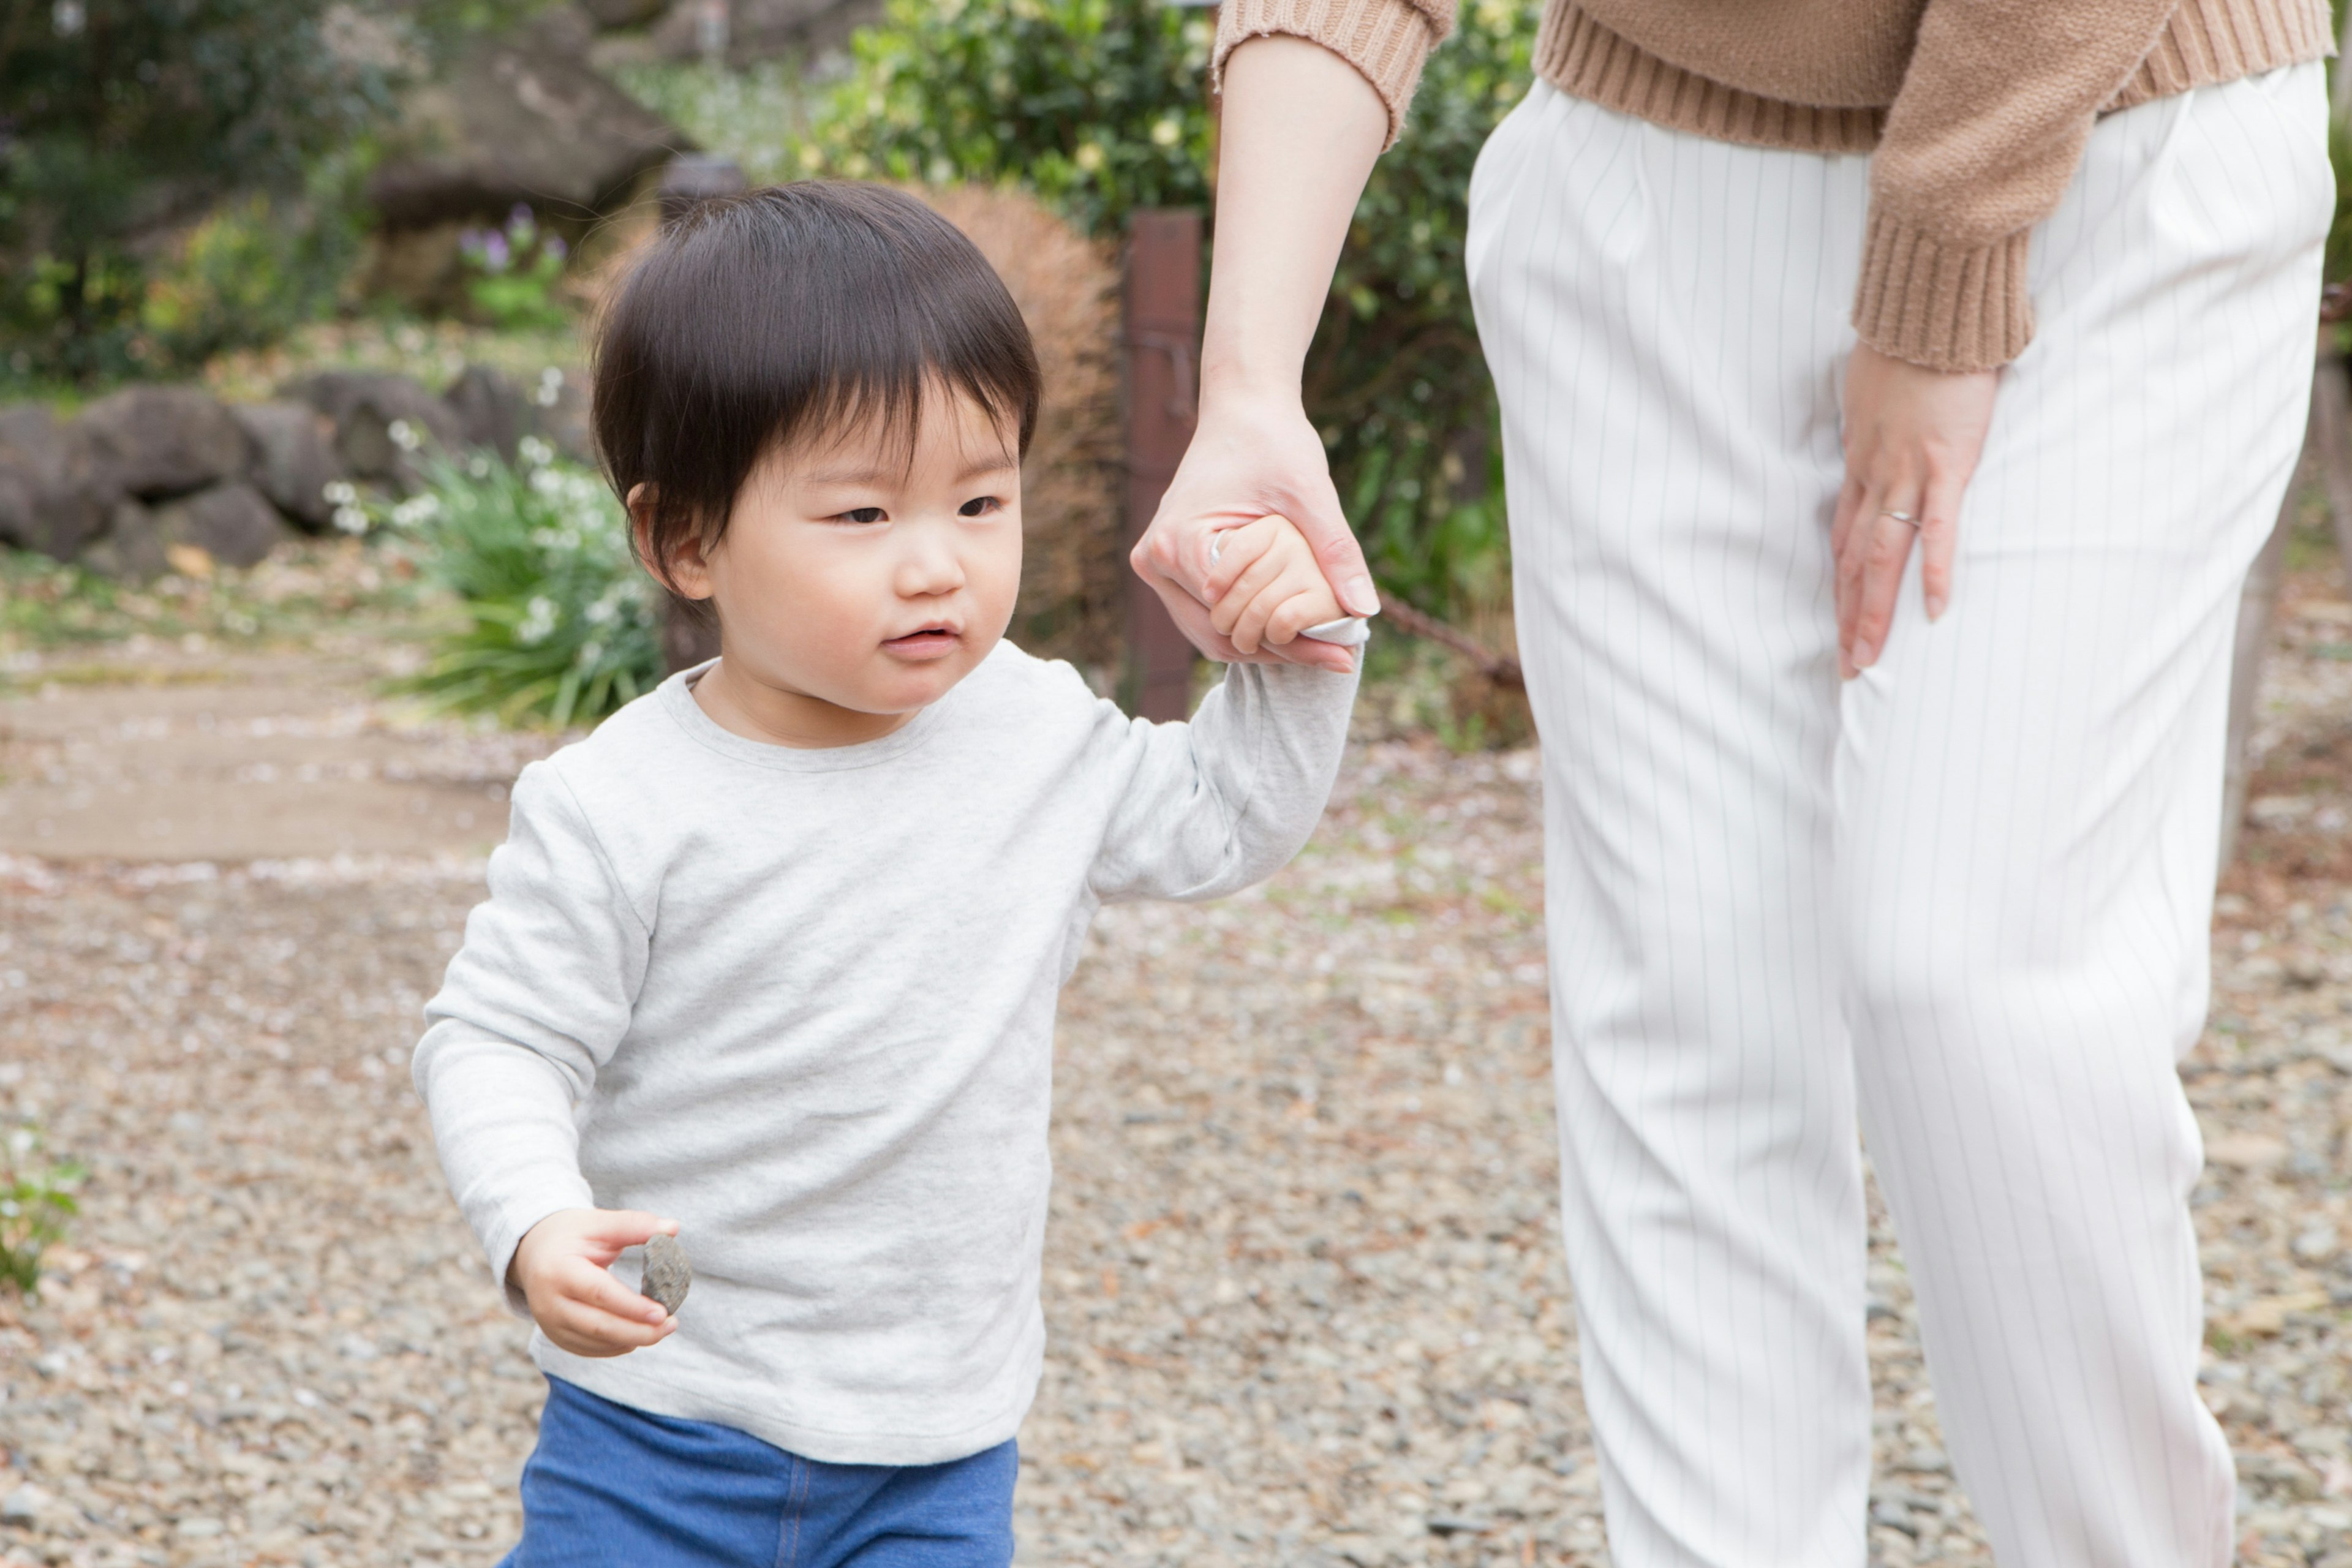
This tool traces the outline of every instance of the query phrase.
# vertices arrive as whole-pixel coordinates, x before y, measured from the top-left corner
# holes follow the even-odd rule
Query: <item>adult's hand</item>
[[[1894,359],[1863,343],[1851,355],[1844,392],[1844,447],[1847,473],[1837,502],[1832,534],[1842,677],[1851,679],[1875,663],[1885,645],[1903,575],[1915,542],[1923,553],[1922,592],[1928,620],[1939,619],[1951,600],[1960,501],[1980,458],[1998,385],[1997,372],[1941,373]]]
[[[1239,568],[1210,564],[1215,531],[1276,511],[1292,520],[1312,546],[1339,602],[1356,614],[1376,613],[1379,600],[1361,554],[1339,509],[1321,441],[1302,410],[1303,363],[1357,199],[1389,132],[1388,110],[1368,79],[1337,54],[1302,38],[1278,35],[1245,40],[1226,58],[1212,283],[1204,332],[1197,432],[1155,517],[1130,557],[1192,643],[1211,658],[1229,661],[1245,657],[1211,625],[1209,612]],[[1262,646],[1249,658],[1352,668],[1353,650],[1302,639]]]

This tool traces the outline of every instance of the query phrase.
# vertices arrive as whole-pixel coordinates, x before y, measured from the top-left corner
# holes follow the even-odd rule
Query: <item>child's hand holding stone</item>
[[[614,1357],[658,1342],[676,1330],[676,1320],[658,1304],[615,1279],[607,1269],[625,1247],[645,1244],[654,1234],[676,1235],[677,1222],[638,1211],[570,1209],[549,1215],[523,1236],[509,1267],[509,1280],[523,1292],[537,1326],[561,1349],[585,1357]]]
[[[1207,587],[1218,595],[1211,609],[1212,626],[1244,655],[1256,654],[1262,645],[1287,646],[1304,630],[1347,616],[1306,539],[1287,518],[1269,514],[1245,525],[1223,530],[1217,534]]]

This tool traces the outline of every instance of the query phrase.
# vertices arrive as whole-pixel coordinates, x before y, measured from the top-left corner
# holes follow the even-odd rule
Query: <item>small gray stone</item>
[[[645,1246],[646,1258],[641,1289],[644,1294],[662,1305],[667,1311],[674,1315],[686,1297],[692,1282],[692,1271],[685,1250],[674,1237],[667,1235],[655,1235]]]

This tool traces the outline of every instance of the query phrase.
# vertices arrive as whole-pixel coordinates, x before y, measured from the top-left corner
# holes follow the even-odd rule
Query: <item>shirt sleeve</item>
[[[1400,132],[1429,51],[1453,31],[1456,0],[1223,0],[1213,55],[1213,75],[1221,86],[1223,63],[1234,48],[1251,38],[1278,34],[1302,37],[1319,44],[1346,58],[1370,82],[1388,110],[1389,129],[1386,145],[1392,145]]]
[[[1861,338],[1893,357],[1948,373],[1985,370],[2005,363],[2025,349],[2034,328],[2026,273],[2031,229],[2056,208],[2074,174],[2098,112],[2131,78],[2165,27],[2179,0],[1930,0],[1923,15],[1910,62],[1872,163],[1870,215],[1853,319]]]
[[[1236,664],[1187,722],[1160,724],[1127,718],[1107,702],[1099,714],[1096,750],[1113,794],[1104,837],[1089,875],[1089,888],[1106,902],[1145,899],[1202,900],[1234,892],[1268,877],[1298,852],[1319,820],[1337,774],[1357,684],[1357,676],[1300,667]]]
[[[523,1234],[551,1212],[595,1204],[579,1167],[576,1110],[624,1036],[646,967],[647,932],[570,790],[553,767],[541,762],[526,769],[514,785],[509,837],[488,860],[489,898],[468,915],[463,944],[425,1011],[428,1026],[413,1058],[413,1080],[428,1111],[440,1160],[451,1190],[515,1310],[525,1311],[520,1294],[506,1284],[509,1264]]]

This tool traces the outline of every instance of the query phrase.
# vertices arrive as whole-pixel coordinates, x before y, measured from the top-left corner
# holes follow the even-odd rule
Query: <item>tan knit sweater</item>
[[[1562,90],[1671,128],[1736,142],[1824,153],[1872,153],[1872,205],[1853,323],[1874,347],[1912,363],[1951,371],[1997,367],[2021,353],[2033,331],[2026,268],[2030,229],[2057,206],[2098,114],[2326,55],[2332,47],[2327,0],[1549,0],[1536,47],[1537,71]],[[1249,37],[1288,33],[1324,44],[1359,67],[1388,104],[1393,140],[1429,50],[1454,27],[1454,0],[1224,0],[1215,59]]]

